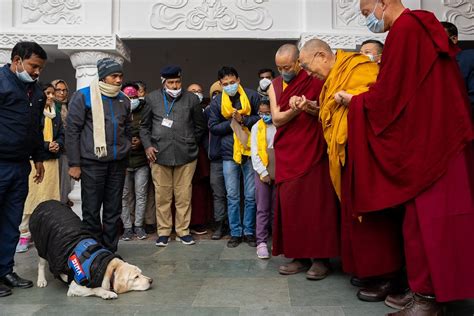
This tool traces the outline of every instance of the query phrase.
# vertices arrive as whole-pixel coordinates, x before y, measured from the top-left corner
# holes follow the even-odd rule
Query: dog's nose
[[[149,278],[149,283],[152,284],[153,283],[153,279],[151,278]]]

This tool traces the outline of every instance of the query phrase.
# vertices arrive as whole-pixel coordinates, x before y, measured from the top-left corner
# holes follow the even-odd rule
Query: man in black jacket
[[[45,102],[45,97],[42,90],[36,82],[46,62],[47,54],[36,42],[18,42],[13,49],[11,57],[12,62],[0,68],[0,226],[0,297],[12,294],[11,287],[27,288],[33,285],[31,281],[23,279],[13,272],[15,250],[20,236],[19,227],[22,217],[24,205],[28,192],[28,179],[31,168],[29,161],[30,157],[34,160],[36,169],[35,182],[40,183],[43,178],[44,172],[42,152],[43,140],[41,120]]]
[[[69,111],[67,119],[66,140],[67,154],[69,165],[69,175],[76,180],[81,179],[81,188],[83,227],[91,232],[97,241],[101,242],[111,253],[117,250],[119,235],[118,226],[122,208],[122,195],[125,177],[126,158],[131,146],[131,136],[130,132],[131,118],[130,100],[120,91],[123,79],[123,72],[121,64],[110,58],[105,58],[98,61],[98,79],[93,80],[91,85],[75,92],[69,104]],[[100,211],[103,205],[102,222],[101,224]]]
[[[196,95],[187,91],[182,91],[181,68],[177,66],[166,66],[161,72],[163,88],[152,92],[146,96],[146,104],[140,131],[141,140],[146,150],[147,156],[152,165],[152,178],[155,186],[157,214],[158,238],[156,246],[167,246],[172,227],[171,203],[174,195],[176,208],[175,229],[177,236],[177,240],[181,240],[183,244],[191,245],[195,243],[189,232],[189,227],[191,216],[192,180],[195,171],[198,153],[198,145],[206,129],[205,121],[199,99]]]

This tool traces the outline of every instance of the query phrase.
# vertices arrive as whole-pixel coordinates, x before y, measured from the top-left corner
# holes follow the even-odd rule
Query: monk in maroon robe
[[[326,145],[323,137],[321,125],[318,120],[318,113],[314,103],[302,111],[290,105],[292,98],[305,96],[308,100],[318,100],[323,82],[310,76],[298,67],[298,50],[295,45],[285,44],[276,53],[276,63],[281,75],[273,81],[269,91],[273,123],[278,128],[274,139],[275,163],[276,203],[273,236],[273,255],[283,254],[287,257],[295,259],[290,263],[280,267],[279,272],[286,275],[307,271],[307,279],[318,280],[326,277],[329,271],[328,258],[339,256],[338,201],[330,180]]]
[[[348,184],[351,197],[353,216],[363,218],[368,213],[400,205],[406,207],[403,228],[404,246],[408,279],[411,290],[415,293],[413,302],[404,309],[390,315],[442,315],[441,302],[470,298],[474,298],[474,253],[473,249],[474,239],[474,172],[472,164],[472,141],[474,137],[467,94],[455,57],[457,50],[449,40],[442,26],[432,13],[424,11],[411,11],[404,8],[400,0],[382,0],[378,1],[362,0],[361,12],[373,22],[373,14],[379,22],[367,24],[374,31],[390,31],[387,38],[377,81],[367,92],[354,97],[342,91],[335,94],[336,101],[349,106],[349,134],[348,151],[350,159],[351,178]]]

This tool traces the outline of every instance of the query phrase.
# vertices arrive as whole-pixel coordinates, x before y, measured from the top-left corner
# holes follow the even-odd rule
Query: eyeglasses
[[[301,68],[305,70],[309,70],[308,68],[310,67],[313,62],[315,58],[320,52],[316,52],[313,56],[313,58],[312,58],[310,63],[309,64],[305,64],[300,62],[300,64]]]

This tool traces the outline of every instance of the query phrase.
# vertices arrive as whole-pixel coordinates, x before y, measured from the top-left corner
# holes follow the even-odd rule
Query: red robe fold
[[[474,296],[474,269],[472,269],[474,236],[471,231],[474,226],[474,187],[472,170],[466,166],[473,135],[473,128],[470,118],[468,97],[455,59],[456,49],[449,40],[443,28],[434,15],[428,12],[406,10],[394,23],[387,38],[377,81],[368,92],[353,97],[349,106],[348,175],[346,186],[350,200],[349,211],[354,218],[362,214],[362,221],[375,213],[366,213],[404,204],[406,208],[405,221],[403,225],[408,277],[413,290],[436,295],[439,301],[461,299]]]
[[[273,256],[282,254],[291,258],[324,258],[335,257],[339,255],[339,234],[337,198],[330,180],[326,148],[321,125],[316,117],[303,112],[283,126],[277,128],[277,132],[274,138],[276,183],[276,203],[273,236]],[[283,92],[281,76],[274,80],[273,84],[279,106],[282,111],[289,109],[289,99],[295,95],[300,96],[304,95],[311,100],[318,100],[322,85],[321,81],[311,77],[304,71],[300,71]]]

